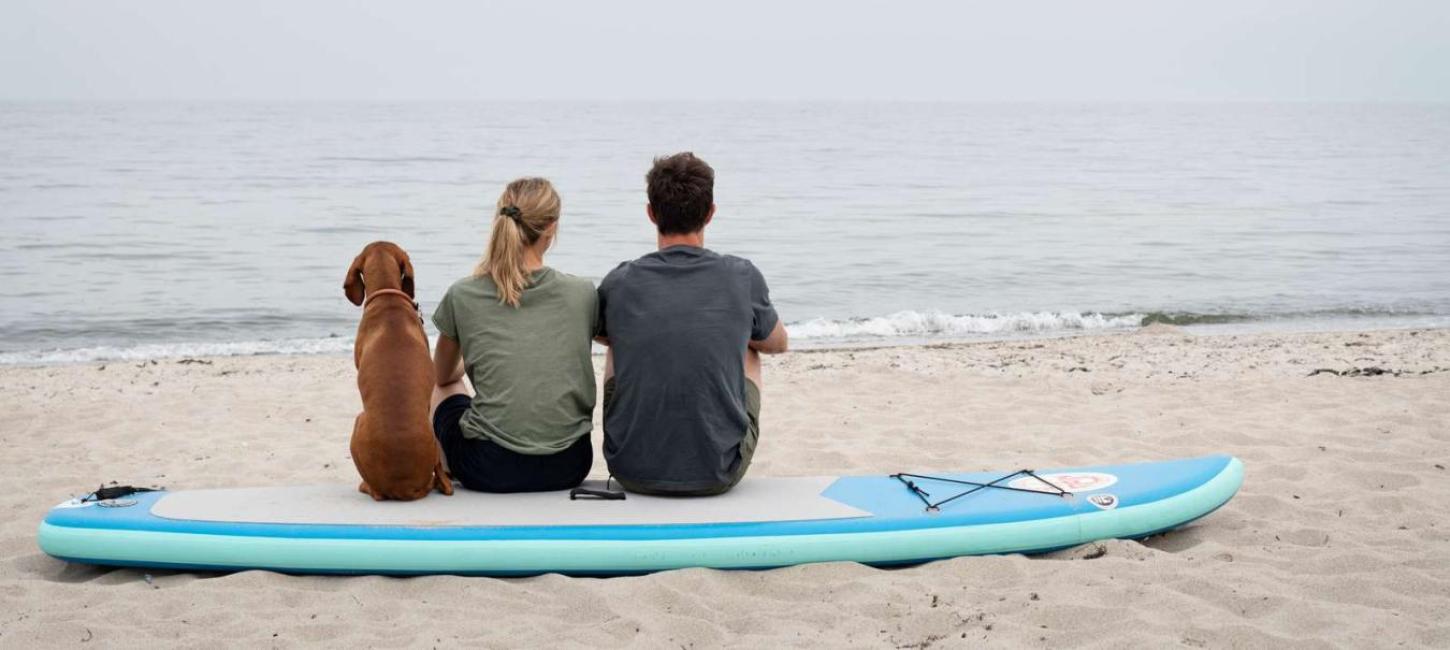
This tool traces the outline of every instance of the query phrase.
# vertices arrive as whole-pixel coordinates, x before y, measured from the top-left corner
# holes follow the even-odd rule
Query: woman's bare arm
[[[434,352],[435,380],[438,386],[445,386],[460,380],[464,374],[464,366],[458,341],[439,333]]]

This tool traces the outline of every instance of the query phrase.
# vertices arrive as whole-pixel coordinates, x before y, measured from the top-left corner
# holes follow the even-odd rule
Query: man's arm
[[[460,351],[460,346],[456,340],[444,334],[439,334],[434,353],[435,381],[438,386],[446,386],[460,380],[464,374],[464,366]]]
[[[788,348],[788,334],[783,322],[778,320],[768,337],[762,340],[751,340],[748,344],[749,348],[764,354],[777,354],[786,352]]]
[[[750,308],[752,312],[752,324],[747,348],[763,354],[778,354],[788,351],[788,335],[783,323],[770,300],[768,287],[763,275],[753,264],[745,260],[750,293]],[[769,331],[765,333],[767,326]]]

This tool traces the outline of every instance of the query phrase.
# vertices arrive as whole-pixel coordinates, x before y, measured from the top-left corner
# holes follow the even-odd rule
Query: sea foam
[[[1137,328],[1143,321],[1143,314],[1108,315],[1096,313],[1058,312],[1029,312],[1005,314],[956,315],[939,312],[921,312],[908,310],[880,317],[841,320],[815,319],[789,325],[791,339],[816,342],[935,337],[943,337],[1065,332]]]
[[[99,346],[67,349],[33,350],[0,353],[0,365],[39,365],[94,362],[99,361],[129,361],[155,359],[196,357],[247,356],[269,354],[323,354],[349,352],[354,345],[351,337],[327,337],[312,339],[293,339],[223,342],[185,342],[165,344],[152,343],[129,346]]]
[[[816,347],[833,343],[884,342],[915,339],[996,336],[1061,333],[1135,328],[1143,322],[1143,314],[1114,315],[1068,312],[1029,312],[1009,314],[956,315],[933,311],[922,312],[909,310],[878,317],[833,320],[820,318],[787,324],[791,339],[798,344]],[[220,342],[180,342],[0,352],[0,365],[39,365],[196,357],[244,356],[271,354],[334,354],[352,351],[353,337],[335,337]]]

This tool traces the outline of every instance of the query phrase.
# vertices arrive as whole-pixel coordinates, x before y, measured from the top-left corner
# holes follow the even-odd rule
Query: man
[[[749,465],[758,440],[761,378],[760,353],[781,353],[787,350],[787,333],[770,301],[763,275],[747,260],[706,250],[703,232],[715,214],[713,195],[714,170],[704,161],[687,152],[657,159],[647,175],[648,215],[658,230],[658,251],[620,265],[599,284],[600,340],[610,346],[605,373],[604,402],[604,455],[611,473],[626,489],[639,493],[700,496],[725,493],[742,479]]]

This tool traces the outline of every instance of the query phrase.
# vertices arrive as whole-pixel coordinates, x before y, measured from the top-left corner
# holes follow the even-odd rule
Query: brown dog
[[[407,253],[391,242],[378,241],[367,245],[348,269],[343,288],[349,301],[364,308],[355,343],[355,362],[364,410],[356,418],[351,443],[352,458],[363,480],[358,489],[376,499],[413,500],[424,497],[435,487],[448,496],[454,492],[429,420],[430,402],[434,374],[427,341],[414,301],[414,271]]]

